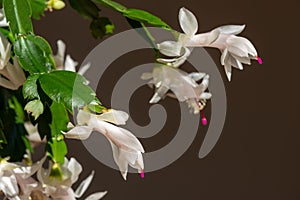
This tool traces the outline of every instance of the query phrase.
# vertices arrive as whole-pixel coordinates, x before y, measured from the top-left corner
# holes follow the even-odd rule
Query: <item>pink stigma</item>
[[[263,62],[262,59],[258,56],[256,57],[258,62],[260,65],[264,63]]]
[[[204,116],[201,120],[203,125],[207,125],[207,120]]]
[[[140,176],[142,178],[146,177],[145,176],[144,171],[141,171]]]
[[[203,125],[207,125],[207,120],[203,112],[202,113],[201,121]]]

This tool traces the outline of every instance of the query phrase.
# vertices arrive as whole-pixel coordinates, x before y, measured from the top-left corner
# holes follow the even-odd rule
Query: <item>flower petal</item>
[[[120,155],[122,155],[121,153],[121,149],[116,146],[110,139],[109,141],[110,143],[112,148],[113,156],[115,162],[119,168],[121,174],[124,180],[128,179],[127,178],[128,167],[128,163],[127,159],[123,156]]]
[[[67,55],[65,60],[64,69],[65,70],[69,71],[76,72],[76,67],[78,64],[78,62],[74,61],[71,57],[70,55]]]
[[[93,130],[88,126],[77,126],[73,128],[67,132],[62,132],[65,136],[66,138],[82,140],[86,140],[91,134]]]
[[[143,73],[141,77],[142,80],[147,80],[153,78],[153,77],[152,73]]]
[[[252,57],[256,57],[257,56],[257,52],[253,44],[247,39],[243,37],[231,36],[233,37],[229,37],[226,42],[227,42],[228,46],[228,51],[231,52],[231,53],[241,57],[248,57],[250,54]]]
[[[199,98],[202,99],[209,99],[213,96],[212,95],[211,93],[203,92],[205,93],[201,93]]]
[[[104,113],[99,116],[97,116],[97,118],[104,121],[113,123],[117,125],[125,125],[127,120],[128,120],[129,116],[126,112],[122,111],[121,111],[110,109],[109,111]]]
[[[180,56],[181,54],[182,45],[178,42],[174,41],[165,41],[159,44],[157,44],[157,47],[159,51],[163,54],[167,56],[173,57],[176,56]]]
[[[84,180],[81,183],[76,190],[74,195],[75,195],[76,198],[80,198],[85,192],[89,186],[94,176],[94,173],[96,172],[92,171],[90,175]]]
[[[225,62],[228,58],[228,49],[227,48],[222,52],[221,59],[220,60],[222,65],[224,66],[225,64]]]
[[[72,175],[71,176],[71,182],[72,184],[76,182],[77,181],[79,176],[82,171],[82,167],[80,163],[74,158],[71,158],[68,163],[67,166],[68,170],[71,171]]]
[[[143,146],[141,144],[137,138],[130,132],[124,129],[98,119],[99,118],[91,118],[89,125],[90,127],[94,127],[94,130],[100,132],[116,145],[120,148],[129,151],[139,151],[144,152]]]
[[[229,81],[231,81],[232,72],[232,68],[230,64],[229,63],[225,63],[224,68],[225,66],[225,69],[226,75]]]
[[[78,72],[78,74],[83,75],[84,75],[89,68],[90,68],[91,64],[92,63],[87,63],[87,64],[81,67],[80,68]]]
[[[87,125],[92,115],[89,113],[83,110],[79,110],[79,112],[77,114],[77,121],[78,125]]]
[[[203,78],[205,78],[203,77],[207,74],[206,73],[198,72],[193,72],[188,75],[188,76],[195,81],[198,81],[202,79]]]
[[[169,89],[168,87],[164,86],[159,86],[161,87],[157,88],[153,96],[149,102],[149,103],[153,104],[158,102],[163,98],[164,98]]]
[[[66,44],[61,40],[58,40],[57,43],[57,53],[54,57],[55,62],[57,67],[59,68],[57,69],[63,69],[65,53],[66,48]]]
[[[165,64],[169,66],[176,67],[176,68],[180,66],[187,60],[191,53],[192,49],[193,48],[188,48],[184,47],[184,51],[185,50],[183,55],[177,58],[167,59],[158,58],[157,61]]]
[[[86,200],[99,200],[103,198],[107,193],[107,191],[103,191],[105,192],[99,192],[92,194],[85,199]]]
[[[182,29],[186,34],[192,36],[190,35],[195,35],[198,29],[198,23],[196,18],[194,14],[190,11],[183,7],[183,8],[180,9],[179,14],[179,22]]]
[[[16,178],[12,173],[8,173],[10,174],[5,174],[4,176],[0,177],[0,191],[2,191],[7,197],[11,199],[20,200],[19,196],[18,198],[19,192],[19,191]]]
[[[245,29],[246,25],[225,25],[214,29],[215,30],[216,30],[223,34],[233,35],[237,35],[239,34]]]

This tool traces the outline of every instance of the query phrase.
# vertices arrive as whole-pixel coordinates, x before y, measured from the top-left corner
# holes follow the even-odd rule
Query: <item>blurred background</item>
[[[87,151],[80,141],[68,141],[69,151],[68,157],[75,157],[83,164],[84,168],[81,178],[87,177],[91,170],[96,170],[95,178],[86,194],[96,191],[108,190],[108,194],[104,199],[108,200],[125,199],[142,199],[146,200],[155,199],[195,199],[216,200],[220,199],[241,200],[261,200],[265,199],[280,200],[300,200],[300,133],[298,125],[299,113],[299,45],[299,2],[290,0],[278,2],[268,0],[262,1],[255,0],[249,1],[228,0],[224,1],[206,1],[192,0],[188,1],[170,0],[159,1],[119,0],[119,2],[131,8],[137,8],[146,10],[160,17],[175,29],[180,31],[178,20],[178,11],[183,6],[192,11],[198,18],[200,32],[205,32],[223,24],[247,24],[246,29],[241,35],[246,37],[253,42],[264,62],[263,66],[255,62],[250,66],[245,66],[244,71],[234,70],[232,83],[227,82],[223,68],[220,63],[220,52],[215,49],[207,49],[217,65],[225,83],[228,101],[226,122],[221,137],[212,152],[202,160],[197,157],[206,132],[205,127],[200,126],[197,136],[190,148],[182,157],[168,167],[155,172],[147,173],[145,178],[141,179],[137,174],[129,174],[127,181],[123,180],[119,172],[100,163],[91,155]],[[64,10],[46,14],[46,17],[34,22],[35,32],[48,40],[56,53],[56,40],[61,39],[67,43],[67,51],[76,60],[81,63],[90,51],[102,41],[91,36],[89,29],[89,21],[81,18],[68,4]],[[101,80],[97,93],[103,104],[109,107],[111,94],[113,86],[122,74],[136,65],[154,61],[154,55],[147,49],[126,54],[115,61],[105,73],[106,77]],[[158,134],[151,138],[141,139],[146,151],[152,151],[162,147],[172,140],[177,129],[179,107],[177,101],[168,98],[160,103],[166,108],[169,116],[167,124]],[[148,103],[153,91],[147,87],[141,87],[133,96],[130,103],[130,114],[137,124],[146,126],[149,122],[148,111],[150,106]],[[109,17],[116,27],[114,33],[118,33],[131,28],[123,16],[102,6],[100,15]],[[112,149],[103,149],[104,152]]]

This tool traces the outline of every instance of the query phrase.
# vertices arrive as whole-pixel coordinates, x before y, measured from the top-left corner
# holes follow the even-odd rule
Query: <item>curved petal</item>
[[[193,72],[188,75],[188,76],[195,81],[198,81],[205,77],[206,73],[198,72]]]
[[[79,198],[85,193],[89,186],[94,176],[94,173],[96,172],[92,171],[90,175],[84,180],[81,183],[76,190],[74,194],[75,197],[78,198]]]
[[[149,102],[149,103],[153,104],[158,102],[163,98],[164,98],[169,89],[168,87],[164,86],[160,86],[155,92],[153,96]]]
[[[141,77],[142,80],[147,80],[153,78],[153,77],[152,73],[146,72],[147,73],[143,73]]]
[[[74,61],[69,54],[68,56],[67,54],[64,65],[64,70],[75,72],[76,72],[76,67],[78,64],[78,62]]]
[[[173,57],[178,56],[182,55],[181,54],[182,45],[178,42],[174,41],[165,41],[159,44],[157,44],[157,47],[159,51],[163,54],[167,56]]]
[[[225,69],[226,75],[229,81],[231,81],[232,72],[232,68],[230,64],[229,63],[225,63],[224,67]]]
[[[98,192],[90,195],[84,200],[99,200],[103,198],[107,193],[107,191],[103,191],[105,192]]]
[[[128,120],[129,116],[126,112],[122,111],[121,111],[110,109],[109,111],[104,113],[99,116],[97,116],[97,118],[104,121],[113,123],[117,125],[125,125],[127,120]]]
[[[12,174],[3,175],[5,176],[0,177],[0,191],[2,191],[6,196],[12,198],[10,199],[20,200],[19,196],[18,198],[19,193],[19,189],[17,183],[16,177],[11,173]]]
[[[77,112],[77,117],[76,117],[78,125],[87,125],[91,117],[91,114],[83,110],[79,110],[78,114]]]
[[[128,167],[128,163],[127,159],[123,156],[121,156],[121,152],[120,148],[117,147],[113,142],[109,140],[110,143],[112,148],[113,156],[115,162],[119,168],[119,169],[124,180],[128,179],[127,178]]]
[[[232,36],[227,39],[228,49],[229,53],[230,51],[231,53],[241,57],[248,57],[250,54],[252,57],[256,57],[257,56],[257,52],[253,44],[247,39],[243,37]]]
[[[87,64],[81,67],[80,68],[78,72],[78,74],[83,75],[84,75],[89,68],[90,68],[91,64],[92,63],[87,63]]]
[[[184,51],[185,50],[183,55],[177,58],[168,59],[158,58],[157,61],[165,64],[166,65],[171,66],[176,68],[180,66],[187,60],[191,53],[192,49],[190,48],[191,49],[184,47]]]
[[[225,64],[226,59],[229,59],[227,58],[228,56],[228,49],[227,48],[222,52],[221,59],[220,60],[222,65],[224,66]]]
[[[57,67],[59,68],[57,69],[63,69],[64,61],[66,46],[66,45],[62,40],[58,40],[57,43],[57,53],[54,57],[55,62]]]
[[[209,99],[213,96],[212,95],[211,93],[204,92],[203,94],[202,92],[199,98],[202,99]]]
[[[87,126],[77,126],[73,128],[67,132],[62,132],[65,136],[67,138],[71,139],[86,140],[90,136],[92,132],[92,128],[91,128]]]
[[[246,25],[225,25],[214,29],[214,30],[218,31],[223,34],[233,35],[237,35],[239,34],[245,29]]]
[[[71,178],[71,182],[72,184],[76,182],[77,181],[79,176],[82,171],[82,167],[80,163],[74,158],[71,158],[68,163],[67,166],[68,170],[72,173]]]
[[[192,36],[190,35],[195,35],[198,29],[198,23],[196,18],[194,14],[190,11],[183,7],[183,8],[180,9],[179,14],[179,22],[182,29],[186,34]]]
[[[143,146],[141,144],[137,138],[130,132],[122,128],[118,127],[114,125],[100,120],[96,118],[91,118],[89,125],[90,127],[94,127],[94,130],[101,132],[105,136],[118,147],[127,151],[139,151],[144,152]]]

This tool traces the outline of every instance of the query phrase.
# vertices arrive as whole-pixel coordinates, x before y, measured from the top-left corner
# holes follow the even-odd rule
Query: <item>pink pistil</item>
[[[201,121],[203,125],[207,125],[207,120],[203,112],[202,111]]]
[[[144,171],[141,171],[140,176],[142,178],[146,177],[145,176]]]
[[[259,64],[263,64],[263,63],[262,59],[258,56],[256,57]]]

